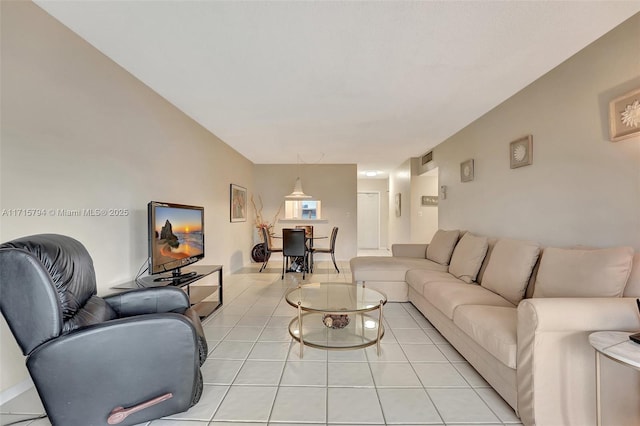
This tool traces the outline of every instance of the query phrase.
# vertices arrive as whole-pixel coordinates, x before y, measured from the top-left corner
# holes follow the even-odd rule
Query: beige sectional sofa
[[[535,242],[506,239],[492,239],[466,232],[438,230],[430,244],[397,244],[392,247],[393,257],[357,257],[350,260],[353,281],[384,292],[390,301],[411,302],[516,411],[525,425],[596,425],[594,351],[588,342],[588,334],[601,330],[640,331],[640,320],[634,298],[640,296],[640,256],[629,247],[599,249],[583,248],[543,248]],[[625,424],[639,424],[638,409],[622,414]],[[640,382],[630,384],[630,391],[640,396]],[[604,395],[604,403],[618,399],[615,393]]]

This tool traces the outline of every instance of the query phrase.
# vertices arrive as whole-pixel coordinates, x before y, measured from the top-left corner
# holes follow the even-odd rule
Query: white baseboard
[[[30,377],[21,382],[1,392],[0,393],[0,405],[4,404],[15,398],[28,390],[34,386],[33,382]]]

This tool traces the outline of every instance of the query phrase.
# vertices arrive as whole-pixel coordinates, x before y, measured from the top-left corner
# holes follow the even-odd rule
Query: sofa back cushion
[[[459,230],[452,230],[448,231],[442,230],[438,230],[434,235],[426,250],[426,258],[442,265],[448,265],[460,234]]]
[[[640,252],[636,252],[633,259],[633,263],[630,276],[629,278],[622,297],[640,297]]]
[[[484,273],[485,272],[490,260],[491,254],[495,245],[498,240],[497,238],[489,237],[488,240],[488,245],[487,252],[484,259],[481,267],[478,273],[476,281],[477,283],[481,283],[483,279]]]
[[[481,285],[486,288],[500,295],[515,305],[517,305],[524,296],[532,271],[538,259],[540,252],[540,247],[536,242],[505,239],[501,239],[496,242],[491,253],[491,257],[484,273]]]
[[[632,247],[620,247],[601,249],[566,249],[549,247],[544,250],[536,280],[533,297],[622,297],[631,270],[634,253]]]
[[[467,283],[471,283],[475,281],[488,249],[488,240],[486,237],[476,236],[467,231],[462,237],[455,247],[450,263],[449,269],[449,273],[461,280]]]

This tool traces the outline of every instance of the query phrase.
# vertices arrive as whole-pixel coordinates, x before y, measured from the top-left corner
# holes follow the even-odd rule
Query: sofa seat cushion
[[[505,365],[516,370],[517,340],[517,307],[508,307],[473,305],[458,306],[454,314],[453,322],[472,339]]]
[[[456,283],[462,283],[459,279],[447,272],[422,269],[414,269],[407,271],[405,279],[408,285],[418,292],[419,294],[423,294],[423,288],[426,283],[431,282],[436,282],[443,283],[447,282]]]
[[[405,282],[405,278],[406,272],[410,269],[427,269],[439,271],[446,271],[448,267],[425,259],[421,259],[405,257],[390,257],[368,256],[351,258],[350,265],[354,281],[396,281]]]
[[[423,296],[432,304],[450,319],[453,319],[455,310],[464,305],[489,305],[501,307],[513,307],[515,306],[502,297],[476,284],[467,284],[460,281],[458,283],[450,282],[430,282],[425,284],[423,288]]]

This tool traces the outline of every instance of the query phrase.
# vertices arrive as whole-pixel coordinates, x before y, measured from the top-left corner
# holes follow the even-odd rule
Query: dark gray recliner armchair
[[[17,239],[0,245],[0,309],[26,358],[26,365],[53,426],[92,426],[112,424],[132,425],[184,411],[198,402],[202,392],[202,379],[200,368],[207,355],[206,341],[198,315],[191,309],[187,295],[180,288],[160,287],[135,290],[103,298],[96,297],[96,280],[92,259],[83,245],[75,239],[60,235],[44,234]]]

